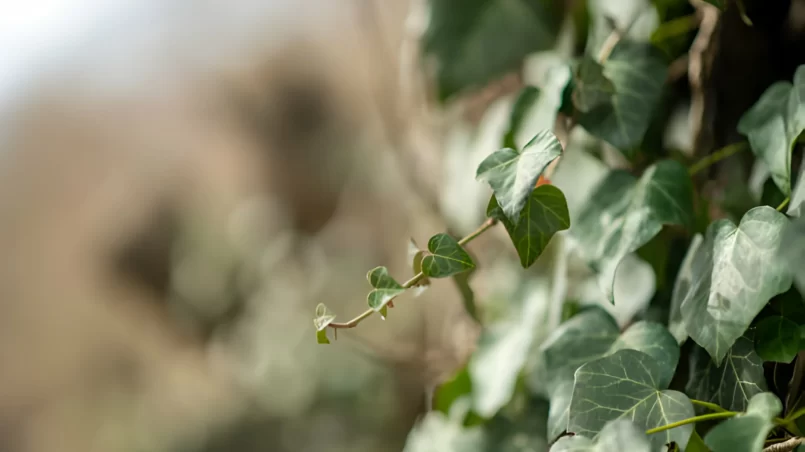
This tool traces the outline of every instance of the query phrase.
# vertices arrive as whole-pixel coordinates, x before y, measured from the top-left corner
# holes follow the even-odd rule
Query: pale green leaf
[[[600,286],[609,300],[614,302],[613,284],[616,271],[623,257],[633,252],[653,238],[667,224],[689,226],[692,222],[693,214],[692,199],[693,187],[685,167],[676,161],[664,160],[648,168],[638,181],[626,171],[618,170],[612,171],[597,187],[571,231],[571,235],[576,241],[580,251],[592,269],[597,272]]]
[[[691,355],[690,362],[691,374],[685,390],[688,395],[695,399],[713,403],[732,411],[741,411],[745,410],[750,399],[755,395],[767,390],[762,360],[755,352],[751,331],[739,338],[729,350],[722,364],[717,366],[706,351],[700,347],[696,347]]]
[[[600,105],[579,117],[579,123],[592,134],[602,139],[618,149],[628,157],[634,156],[636,147],[640,144],[647,129],[660,99],[667,74],[667,66],[658,50],[649,44],[620,40],[603,65],[603,75],[613,83],[615,92],[610,103]]]
[[[324,303],[319,303],[316,308],[315,312],[314,325],[317,331],[324,330],[328,325],[334,321],[335,315],[331,313]]]
[[[669,316],[669,330],[681,345],[688,337],[682,315],[681,306],[685,296],[691,290],[694,278],[697,276],[693,271],[693,259],[699,247],[703,241],[703,236],[697,233],[693,238],[677,274],[672,294],[670,311]]]
[[[551,392],[548,422],[548,440],[553,441],[567,429],[569,412],[573,389],[573,381],[571,379],[560,382]]]
[[[695,276],[687,291],[678,295],[683,297],[681,309],[685,329],[692,339],[707,350],[717,364],[721,363],[729,349],[746,330],[755,317],[772,297],[786,291],[791,286],[792,278],[786,264],[777,258],[777,252],[788,223],[786,217],[772,208],[765,206],[752,209],[745,214],[738,226],[726,219],[716,221],[708,227],[704,240],[692,257],[691,270]]]
[[[649,452],[653,450],[648,436],[634,423],[625,419],[619,419],[608,423],[602,428],[595,441],[579,435],[560,438],[551,448],[549,452],[612,452],[617,451],[642,452]]]
[[[405,292],[406,289],[390,276],[386,267],[381,266],[370,270],[367,274],[367,279],[374,289],[368,294],[367,299],[369,307],[378,312],[386,308],[387,304],[401,293]],[[381,313],[385,316],[385,312]]]
[[[787,215],[797,217],[801,216],[803,205],[805,202],[805,165],[801,165],[801,169],[796,181],[796,185],[790,199],[787,212]]]
[[[422,270],[426,276],[436,278],[442,278],[454,275],[471,269],[475,267],[474,263],[467,252],[462,248],[454,238],[449,235],[443,233],[432,236],[428,243],[428,249],[430,253],[423,258],[422,265]]]
[[[753,153],[766,164],[775,183],[785,195],[791,195],[791,156],[794,143],[805,128],[805,65],[798,68],[795,74],[793,83],[786,81],[777,82],[770,86],[755,104],[741,118],[738,124],[738,131],[748,137]]]
[[[532,192],[516,223],[512,223],[503,213],[494,195],[490,200],[487,210],[487,216],[500,220],[507,231],[519,255],[521,264],[525,269],[532,265],[542,253],[555,233],[570,228],[570,219],[565,198],[561,190],[551,185],[541,185]]]
[[[439,411],[431,411],[409,432],[403,452],[485,452],[487,440],[484,430],[480,426],[470,427],[464,427],[460,421],[451,414],[449,418]]]
[[[756,324],[755,331],[755,349],[758,355],[764,360],[785,363],[791,363],[796,356],[800,348],[800,338],[799,327],[795,322],[780,316],[770,316],[763,319]]]
[[[572,95],[573,104],[577,110],[584,113],[588,112],[598,107],[604,107],[612,104],[612,99],[615,93],[615,86],[604,74],[604,69],[602,65],[592,58],[588,56],[584,56],[580,61],[575,73],[575,83]]]
[[[489,183],[501,208],[506,216],[513,222],[518,221],[522,210],[535,186],[538,179],[546,167],[562,153],[562,146],[551,130],[543,130],[535,135],[524,147],[521,153],[508,147],[493,153],[482,162],[477,169],[476,178]]]
[[[596,436],[607,423],[616,419],[631,420],[646,430],[683,420],[694,416],[693,406],[687,396],[679,392],[668,390],[661,384],[664,370],[654,359],[644,353],[633,350],[621,350],[613,354],[585,364],[576,371],[574,389],[569,412],[569,431],[586,436]],[[686,425],[651,435],[652,450],[657,450],[667,443],[674,442],[684,449],[693,430],[693,425]]]
[[[716,426],[706,435],[705,440],[706,445],[711,448],[713,452],[755,452],[763,449],[767,435],[774,426],[773,420],[782,410],[782,403],[774,394],[766,392],[754,395],[750,401],[746,413],[738,415],[723,422]]]

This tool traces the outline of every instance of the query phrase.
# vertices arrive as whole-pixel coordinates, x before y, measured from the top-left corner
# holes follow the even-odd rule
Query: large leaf
[[[755,395],[767,390],[763,367],[763,360],[755,353],[751,332],[739,338],[728,352],[721,366],[716,366],[705,350],[699,347],[695,348],[690,359],[690,376],[686,389],[686,393],[695,399],[714,403],[728,410],[737,411],[745,410],[750,399]]]
[[[767,166],[775,183],[785,195],[791,195],[791,154],[795,141],[805,128],[805,65],[798,68],[794,76],[794,82],[781,81],[770,86],[756,103],[741,118],[738,125],[738,131],[748,137],[752,150]]]
[[[693,280],[697,276],[693,270],[693,259],[699,247],[703,241],[703,236],[697,233],[693,238],[678,272],[672,294],[670,311],[669,316],[669,330],[681,345],[687,339],[688,334],[684,324],[681,308],[685,295],[692,289]]]
[[[773,420],[782,410],[782,403],[774,394],[766,392],[753,396],[745,413],[729,419],[716,426],[706,435],[705,440],[706,445],[711,448],[713,452],[753,452],[762,450],[767,436],[774,425]]]
[[[613,353],[619,350],[628,349],[636,350],[646,353],[656,361],[660,369],[660,376],[659,385],[665,388],[669,385],[675,372],[680,356],[680,349],[674,338],[669,332],[666,327],[658,323],[645,321],[640,321],[628,328],[611,346],[609,353]]]
[[[367,274],[367,279],[374,289],[367,295],[368,306],[377,312],[381,312],[385,310],[387,304],[401,293],[405,292],[406,289],[390,276],[386,267],[381,266],[370,270]]]
[[[549,130],[543,130],[535,135],[531,141],[524,146],[522,153],[508,147],[493,153],[482,162],[477,169],[476,178],[489,183],[504,214],[513,222],[519,221],[520,214],[544,169],[554,160],[561,155],[562,147],[555,135]]]
[[[519,255],[521,264],[525,269],[532,265],[542,253],[555,233],[569,228],[570,224],[569,214],[565,198],[561,190],[551,185],[541,185],[532,192],[516,223],[514,223],[507,218],[498,204],[495,196],[491,197],[487,210],[487,216],[500,220],[507,231]]]
[[[688,290],[684,292],[681,310],[685,328],[691,338],[708,351],[716,363],[720,364],[733,344],[746,330],[755,317],[773,296],[786,291],[791,285],[792,279],[786,265],[776,256],[782,237],[788,226],[786,217],[772,208],[766,206],[755,208],[746,213],[738,226],[726,219],[714,222],[708,228],[703,242],[696,250],[692,258],[691,269],[695,276]]]
[[[773,315],[763,319],[756,324],[755,341],[755,349],[759,356],[764,360],[785,363],[791,363],[796,356],[800,348],[800,338],[799,325],[791,320],[780,316]]]
[[[450,276],[473,269],[475,265],[469,255],[458,243],[451,235],[443,233],[432,236],[428,243],[428,251],[431,252],[422,259],[422,271],[426,276],[434,278],[442,278]]]
[[[572,95],[573,103],[576,109],[582,112],[588,112],[598,107],[603,107],[611,104],[615,91],[615,86],[604,74],[604,69],[602,65],[592,58],[588,56],[583,56],[575,72],[575,83]]]
[[[553,45],[559,21],[553,2],[545,0],[465,0],[458,4],[451,0],[430,0],[430,19],[424,38],[424,50],[426,54],[435,57],[440,98],[444,100],[456,93],[467,88],[481,86],[506,72],[517,68],[525,56],[536,51],[549,48]]]
[[[598,273],[600,286],[608,298],[613,302],[613,284],[616,271],[623,257],[645,244],[659,232],[664,224],[691,225],[693,216],[692,197],[692,184],[685,168],[679,162],[664,160],[648,168],[639,180],[623,170],[612,171],[598,186],[571,232],[587,262]]]
[[[805,165],[801,165],[800,172],[798,176],[795,188],[791,196],[787,212],[788,216],[800,217],[803,207],[803,203],[805,203]]]
[[[581,435],[567,436],[560,439],[551,447],[550,452],[610,452],[615,451],[648,452],[652,451],[649,439],[634,423],[627,420],[622,419],[607,423],[603,428],[595,441],[589,439]]]
[[[667,67],[662,56],[657,49],[648,44],[621,40],[614,48],[604,64],[603,75],[614,84],[615,93],[610,103],[605,103],[579,116],[579,123],[592,134],[606,141],[629,157],[633,156],[635,148],[642,140],[661,96],[667,73]]]
[[[679,392],[668,390],[662,385],[663,369],[654,359],[644,353],[633,350],[621,350],[613,354],[588,363],[576,371],[574,389],[569,412],[569,431],[586,436],[596,436],[608,422],[618,419],[631,420],[646,430],[690,418],[694,415],[693,407],[688,397]],[[673,441],[684,450],[693,430],[693,425],[686,425],[651,435],[652,450],[656,450]]]

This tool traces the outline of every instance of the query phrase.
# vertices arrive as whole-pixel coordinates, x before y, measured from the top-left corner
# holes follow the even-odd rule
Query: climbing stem
[[[790,201],[790,197],[786,197],[781,203],[781,204],[777,206],[776,210],[778,211],[782,211],[788,204]]]
[[[672,429],[678,427],[699,422],[733,417],[739,413],[731,411],[722,411],[724,412],[712,413],[693,417],[651,429],[647,430],[645,434],[652,434]]]
[[[702,401],[694,399],[691,399],[691,403],[716,412],[727,412],[729,411],[716,404],[710,402]]]
[[[695,163],[690,167],[688,173],[692,176],[718,162],[748,148],[748,143],[744,142],[738,142],[726,146],[712,153]]]

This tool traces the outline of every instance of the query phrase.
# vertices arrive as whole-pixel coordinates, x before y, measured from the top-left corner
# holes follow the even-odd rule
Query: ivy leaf
[[[795,188],[791,196],[787,212],[787,215],[798,217],[801,215],[802,208],[802,204],[805,203],[805,165],[801,165],[800,172],[797,179]]]
[[[647,435],[637,427],[634,423],[624,419],[620,419],[608,423],[604,426],[595,441],[579,435],[562,437],[550,448],[550,452],[608,452],[622,450],[628,450],[632,452],[649,452],[653,450]]]
[[[326,331],[327,326],[331,324],[335,319],[335,317],[323,303],[319,303],[316,308],[315,315],[313,322],[317,332],[317,343],[322,344],[329,344],[330,342],[327,336]]]
[[[548,405],[544,400],[531,398],[526,400],[515,413],[501,413],[489,421],[485,426],[489,439],[487,452],[519,452],[544,451],[548,449],[548,443],[545,432],[546,428],[546,420],[548,412]]]
[[[408,259],[411,263],[412,269],[414,275],[419,274],[422,270],[422,262],[426,254],[425,250],[420,249],[413,239],[409,239],[408,248]],[[423,289],[429,286],[430,282],[427,277],[423,277],[413,286],[421,289],[415,291],[415,295],[419,295]]]
[[[613,283],[616,271],[622,259],[648,242],[661,230],[664,224],[671,224],[689,226],[693,222],[692,184],[684,166],[675,161],[665,160],[649,167],[638,181],[624,170],[613,170],[597,187],[571,232],[577,243],[582,254],[592,269],[598,273],[599,284],[609,300],[614,303]]]
[[[691,374],[685,390],[688,395],[695,399],[714,403],[728,410],[735,411],[741,411],[745,410],[751,397],[767,390],[762,360],[754,350],[753,335],[751,331],[738,339],[728,352],[722,364],[717,366],[703,348],[697,346],[691,354],[690,362]]]
[[[773,420],[782,410],[782,403],[774,394],[766,392],[753,396],[745,413],[729,419],[715,426],[705,437],[705,444],[715,452],[752,452],[762,450],[767,436],[774,425]]]
[[[442,278],[451,276],[466,271],[473,269],[475,265],[469,255],[458,243],[451,235],[443,233],[432,236],[428,243],[428,249],[430,253],[423,258],[422,265],[422,271],[426,276],[436,278]]]
[[[699,247],[703,241],[703,236],[697,233],[693,238],[684,258],[677,275],[672,294],[670,311],[669,316],[669,330],[681,345],[688,337],[682,315],[681,306],[685,296],[692,288],[693,281],[696,275],[693,271],[693,259]]]
[[[586,436],[596,436],[608,422],[618,419],[630,419],[646,430],[686,419],[694,416],[693,406],[687,396],[679,392],[668,390],[660,383],[663,377],[663,368],[652,358],[644,353],[633,350],[621,350],[613,354],[585,364],[576,371],[574,388],[569,413],[569,431]],[[674,441],[683,451],[693,431],[693,425],[685,425],[652,435],[650,439],[653,451],[658,449]]]
[[[406,290],[406,289],[390,276],[386,267],[381,266],[370,270],[367,274],[367,279],[374,288],[368,295],[367,299],[369,307],[385,316],[386,315],[384,311],[388,303]]]
[[[800,293],[805,293],[805,267],[802,266],[802,256],[805,255],[805,216],[801,216],[793,219],[790,226],[783,235],[778,253],[778,258],[786,265],[793,270],[794,285]]]
[[[627,157],[633,157],[635,148],[640,144],[652,118],[655,109],[660,100],[667,73],[667,67],[660,52],[650,44],[620,40],[603,65],[603,75],[613,83],[615,91],[611,103],[601,105],[579,116],[579,124],[593,135],[602,139],[621,151]]]
[[[503,139],[503,147],[508,148],[517,149],[516,136],[519,131],[528,112],[531,107],[539,97],[540,92],[539,88],[532,86],[526,86],[520,92],[512,108],[509,123],[509,127]]]
[[[495,152],[482,161],[477,170],[476,179],[489,183],[502,210],[511,222],[515,222],[519,220],[520,213],[524,207],[539,177],[547,166],[562,154],[562,146],[551,130],[543,130],[535,135],[524,147],[521,153],[508,147]]]
[[[691,285],[684,294],[681,309],[684,325],[690,337],[710,353],[717,365],[721,363],[730,348],[747,329],[751,322],[773,296],[785,292],[791,286],[792,278],[786,264],[777,258],[777,250],[789,223],[784,215],[767,206],[753,208],[746,213],[738,226],[726,219],[716,221],[708,227],[703,243],[697,248],[692,258],[691,269],[695,276]]]
[[[758,355],[765,361],[772,361],[784,363],[791,363],[796,356],[800,348],[800,339],[799,326],[792,321],[780,316],[770,316],[758,322],[756,326],[755,339],[755,349]]]
[[[567,429],[569,412],[573,389],[573,380],[565,380],[556,386],[551,392],[548,421],[548,440],[553,441],[563,433]]]
[[[795,74],[793,83],[786,81],[776,82],[767,89],[760,98],[741,118],[738,124],[738,132],[747,136],[753,153],[766,164],[774,181],[783,193],[787,196],[791,194],[791,156],[794,144],[798,137],[805,129],[805,65],[798,68]]]
[[[660,376],[659,385],[663,387],[670,385],[680,357],[680,349],[675,339],[663,325],[654,322],[640,321],[629,327],[610,347],[609,353],[614,353],[619,350],[628,349],[636,350],[646,353],[656,361],[660,369]]]
[[[555,233],[569,228],[570,224],[569,214],[565,198],[562,192],[554,186],[548,184],[537,186],[531,194],[516,223],[511,222],[505,215],[493,195],[488,205],[487,216],[501,221],[508,233],[518,253],[522,267],[527,268],[533,264],[542,253]]]
[[[574,75],[575,84],[572,96],[573,103],[576,109],[581,112],[586,113],[598,107],[603,107],[612,103],[612,99],[615,93],[615,86],[604,74],[604,67],[592,58],[588,56],[583,56],[579,64]]]

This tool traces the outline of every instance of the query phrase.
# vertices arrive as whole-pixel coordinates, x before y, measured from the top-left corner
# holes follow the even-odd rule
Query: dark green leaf
[[[592,58],[588,56],[583,56],[579,64],[575,74],[575,85],[572,97],[575,108],[581,112],[588,112],[598,107],[603,107],[612,103],[612,99],[615,93],[615,86],[604,74],[602,65]]]
[[[748,137],[752,150],[767,166],[775,183],[786,196],[791,195],[791,155],[794,144],[798,137],[805,129],[805,65],[798,68],[794,76],[794,83],[783,81],[775,83],[768,88],[757,102],[741,118],[738,125],[738,131]]]
[[[639,180],[622,170],[612,171],[597,187],[571,232],[588,264],[598,273],[599,284],[609,300],[614,302],[614,279],[617,268],[623,258],[651,240],[662,228],[663,224],[691,225],[693,216],[692,197],[693,188],[686,169],[676,161],[664,160],[648,168]]]
[[[502,146],[505,148],[517,149],[516,136],[522,125],[527,113],[539,96],[540,92],[539,88],[532,86],[526,86],[520,92],[517,99],[514,104],[510,115],[509,128],[504,136]]]
[[[793,273],[794,284],[797,290],[801,293],[805,293],[805,266],[802,265],[805,254],[805,215],[792,220],[790,225],[785,231],[777,254],[780,261],[791,269]]]
[[[691,355],[690,362],[691,373],[686,389],[686,393],[695,399],[714,403],[728,410],[735,411],[741,411],[745,410],[751,397],[767,390],[762,361],[755,351],[751,331],[744,336],[739,338],[728,352],[724,361],[720,366],[716,366],[705,350],[700,347],[696,347]]]
[[[632,420],[645,430],[683,420],[694,416],[693,406],[687,396],[679,392],[668,390],[661,384],[664,370],[654,359],[644,353],[633,350],[621,350],[613,354],[585,364],[576,371],[574,389],[569,414],[569,431],[586,436],[596,436],[608,422],[618,419]],[[686,425],[651,435],[652,450],[659,450],[663,445],[674,442],[684,449],[693,431],[693,425]]]
[[[513,222],[519,220],[520,214],[544,169],[562,153],[562,147],[560,143],[550,130],[543,130],[536,135],[526,144],[521,152],[508,148],[494,152],[481,163],[477,169],[476,178],[489,183],[504,214]]]
[[[750,401],[746,413],[729,419],[714,427],[705,437],[705,444],[715,452],[751,452],[760,451],[763,447],[767,436],[774,425],[773,420],[782,410],[782,402],[773,394],[768,392],[754,395]]]
[[[406,290],[406,289],[390,276],[386,267],[381,266],[370,270],[367,274],[367,279],[374,288],[368,295],[367,299],[369,307],[378,312],[385,308],[387,303]]]
[[[532,192],[515,225],[504,214],[498,204],[495,196],[491,197],[487,210],[487,216],[498,219],[502,222],[510,237],[520,258],[521,265],[526,268],[532,265],[542,253],[555,233],[569,228],[570,224],[569,214],[565,198],[561,190],[551,185],[541,185]]]
[[[423,271],[426,276],[436,278],[442,278],[454,275],[472,269],[475,265],[469,255],[458,243],[454,238],[445,233],[441,233],[434,236],[429,240],[428,245],[429,254],[425,256],[422,262]]]
[[[719,220],[709,226],[703,242],[696,250],[692,259],[691,267],[694,279],[687,291],[678,295],[682,297],[681,311],[685,328],[690,337],[709,352],[716,364],[720,364],[731,346],[746,330],[755,317],[773,296],[786,291],[791,285],[792,279],[787,267],[776,255],[788,223],[786,217],[772,208],[764,206],[755,208],[746,213],[738,226],[726,219]]]
[[[755,349],[758,355],[765,361],[772,361],[786,363],[792,362],[800,348],[799,326],[792,321],[780,316],[770,316],[757,323],[755,335]]]
[[[549,452],[610,452],[617,451],[642,452],[649,452],[653,450],[649,441],[649,437],[632,422],[624,419],[619,419],[606,424],[603,428],[595,441],[579,435],[564,437],[555,443]]]
[[[609,57],[603,65],[603,75],[614,84],[615,94],[611,103],[602,105],[580,116],[579,123],[592,134],[606,141],[629,157],[634,156],[636,146],[640,144],[652,118],[655,108],[660,100],[667,73],[667,67],[661,54],[652,45],[621,40],[614,48]]]
[[[525,400],[524,408],[519,408],[506,415],[500,414],[487,423],[486,430],[490,440],[486,452],[522,452],[545,451],[548,447],[548,442],[546,438],[546,421],[548,413],[548,405],[544,400],[536,399]]]

